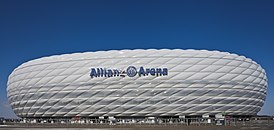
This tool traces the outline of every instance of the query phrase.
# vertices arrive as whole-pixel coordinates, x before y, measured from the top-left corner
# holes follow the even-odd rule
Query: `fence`
[[[150,118],[136,119],[124,119],[120,118],[112,119],[80,119],[37,119],[22,119],[16,120],[8,119],[4,119],[0,122],[1,124],[10,125],[18,124],[23,125],[77,125],[187,125],[185,126],[192,125],[198,125],[196,126],[205,125],[215,125],[236,126],[248,126],[273,125],[274,123],[274,118],[272,117],[254,117],[250,118],[225,118],[221,119],[211,118],[156,118],[148,119]]]

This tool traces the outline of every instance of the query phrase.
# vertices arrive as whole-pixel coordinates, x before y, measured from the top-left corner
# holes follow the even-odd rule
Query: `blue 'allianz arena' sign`
[[[133,77],[137,75],[140,76],[146,76],[150,75],[155,76],[164,76],[168,75],[168,69],[166,68],[148,68],[140,67],[138,70],[137,68],[133,66],[129,66],[126,70],[111,69],[101,68],[91,68],[91,70],[90,74],[91,78],[96,77],[116,77],[118,76],[125,77],[126,75],[130,77]]]

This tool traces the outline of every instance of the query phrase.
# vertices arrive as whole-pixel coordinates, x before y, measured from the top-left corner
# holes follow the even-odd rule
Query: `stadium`
[[[8,99],[16,115],[23,118],[75,118],[75,117],[100,119],[101,118],[158,118],[171,117],[176,118],[202,116],[214,116],[220,114],[234,116],[249,116],[256,115],[260,110],[264,103],[266,97],[267,83],[267,78],[264,70],[260,65],[248,58],[227,52],[200,50],[162,49],[149,49],[145,50],[139,49],[134,50],[117,50],[90,52],[57,55],[35,59],[24,63],[13,70],[8,79],[7,87]]]

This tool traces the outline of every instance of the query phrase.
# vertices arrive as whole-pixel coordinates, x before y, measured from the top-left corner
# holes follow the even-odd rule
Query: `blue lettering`
[[[104,74],[103,68],[100,68],[100,73],[102,78]]]
[[[155,69],[153,68],[151,68],[150,73],[151,75],[155,75]]]
[[[157,76],[161,76],[162,75],[162,71],[161,68],[157,68],[156,70],[156,74]]]
[[[163,76],[168,75],[168,69],[167,68],[163,68],[163,75],[165,75]]]
[[[100,70],[101,69],[97,68],[97,76],[100,77],[100,73],[101,75],[100,71]]]
[[[90,78],[97,77],[97,74],[95,69],[93,68],[92,67],[90,75],[92,77]]]
[[[145,75],[144,68],[142,67],[140,67],[139,72],[139,76],[143,75],[144,77]]]
[[[114,69],[114,75],[112,76],[119,76],[120,73],[119,72],[117,69]]]
[[[120,76],[124,77],[124,75],[125,71],[116,69],[99,68],[91,68],[91,70],[90,74],[91,78],[96,77],[113,77]],[[168,75],[168,69],[166,68],[148,68],[140,67],[139,70],[137,69],[133,66],[135,69],[135,73],[139,74],[139,76],[146,76],[150,75],[155,76],[164,76]],[[134,75],[132,76],[130,77],[132,77],[136,76]]]
[[[113,75],[112,70],[109,69],[107,72],[108,77],[112,77]]]
[[[150,72],[150,69],[146,69],[146,75],[148,76]]]

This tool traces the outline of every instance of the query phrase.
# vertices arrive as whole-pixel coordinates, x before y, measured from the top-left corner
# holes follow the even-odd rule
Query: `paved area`
[[[103,125],[99,126],[83,125],[65,126],[49,125],[34,125],[30,126],[20,125],[0,125],[0,130],[274,130],[274,124],[270,125],[266,125],[258,126],[259,125],[249,126],[182,126],[184,125],[176,126],[170,125],[164,126],[158,125],[152,126],[154,125],[142,126],[138,125],[138,126],[131,125],[123,126],[115,126]]]

